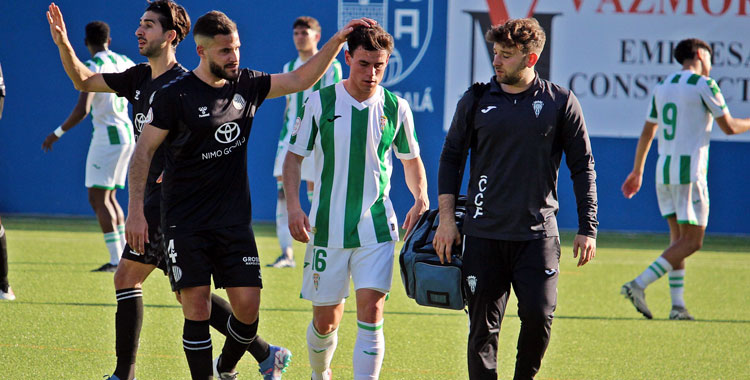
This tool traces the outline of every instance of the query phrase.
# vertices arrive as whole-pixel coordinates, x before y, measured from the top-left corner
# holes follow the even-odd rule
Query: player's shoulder
[[[393,92],[389,90],[384,87],[380,86],[382,90],[382,94],[385,106],[387,107],[394,104],[400,113],[411,112],[410,104],[406,99]]]
[[[165,83],[158,89],[153,93],[159,92],[162,97],[165,94],[179,95],[182,92],[189,86],[189,82],[188,78],[194,75],[192,71],[186,71],[179,73],[172,79]]]

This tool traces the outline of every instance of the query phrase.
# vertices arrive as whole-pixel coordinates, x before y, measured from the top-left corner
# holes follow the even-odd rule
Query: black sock
[[[132,380],[135,375],[135,368],[136,356],[139,343],[139,337],[142,325],[143,315],[142,289],[138,288],[130,288],[117,290],[116,289],[117,307],[115,319],[116,339],[115,345],[116,349],[117,363],[114,375],[123,380]]]
[[[256,360],[259,363],[267,359],[270,354],[270,345],[265,341],[257,334],[256,337],[251,343],[247,349]],[[256,326],[258,322],[256,319]]]
[[[225,343],[222,349],[221,359],[217,366],[219,372],[231,372],[235,367],[250,344],[255,337],[257,332],[258,322],[257,320],[251,324],[245,324],[241,322],[232,314],[227,323],[227,327],[228,333],[226,337]]]
[[[183,346],[191,374],[193,380],[205,380],[213,376],[212,359],[212,347],[208,320],[204,321],[196,321],[185,319],[183,331]]]
[[[210,323],[212,327],[225,336],[227,335],[227,321],[232,314],[231,305],[226,300],[219,296],[212,293],[211,298],[212,303],[211,310]],[[266,359],[270,353],[270,345],[262,339],[258,334],[256,338],[252,340],[247,350],[255,359],[259,363]]]
[[[7,276],[8,274],[8,263],[7,244],[4,227],[0,223],[0,288],[3,292],[7,292],[9,285]]]

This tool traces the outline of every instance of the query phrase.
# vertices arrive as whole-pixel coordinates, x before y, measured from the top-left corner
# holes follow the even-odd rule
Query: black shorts
[[[148,265],[153,265],[160,269],[167,275],[167,269],[165,261],[165,254],[164,237],[160,223],[160,211],[158,207],[145,207],[144,211],[148,227],[148,235],[149,242],[145,246],[145,251],[142,255],[136,252],[126,243],[121,258]]]
[[[238,287],[262,287],[259,258],[253,232],[250,226],[244,224],[201,231],[183,232],[169,232],[165,233],[166,258],[170,282],[174,292],[184,288],[209,285],[213,274],[215,288]]]

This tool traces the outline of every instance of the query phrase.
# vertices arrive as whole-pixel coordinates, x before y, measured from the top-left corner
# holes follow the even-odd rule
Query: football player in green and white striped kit
[[[111,260],[94,271],[115,272],[125,243],[124,230],[125,217],[115,196],[116,190],[124,188],[129,160],[134,149],[135,143],[128,113],[127,100],[112,93],[93,93],[81,92],[77,103],[70,115],[56,130],[48,135],[42,145],[43,150],[50,151],[54,143],[65,133],[85,118],[90,112],[92,116],[93,132],[86,162],[85,175],[85,185],[88,189],[89,201],[96,215],[103,233],[106,246]],[[85,43],[93,58],[85,62],[90,70],[96,73],[114,73],[124,71],[135,64],[127,57],[109,50],[110,38],[108,25],[100,20],[87,24]]]
[[[696,39],[687,39],[680,42],[674,50],[674,58],[683,65],[682,70],[669,75],[655,88],[646,122],[637,146],[633,170],[622,185],[624,197],[630,198],[640,190],[645,161],[653,138],[657,134],[659,156],[656,169],[656,188],[660,211],[669,224],[671,245],[635,279],[623,285],[621,291],[645,317],[652,319],[652,314],[646,303],[644,290],[647,286],[668,273],[672,304],[669,319],[688,320],[694,319],[688,312],[683,298],[685,281],[685,259],[701,248],[709,213],[709,199],[706,179],[710,134],[714,118],[722,131],[728,135],[742,133],[750,130],[750,119],[736,119],[731,116],[717,83],[708,76],[711,69],[711,47],[703,41]]]
[[[292,245],[292,239],[288,226],[288,216],[285,196],[282,184],[282,167],[288,148],[290,133],[305,101],[312,92],[341,81],[342,71],[340,62],[335,59],[321,79],[312,87],[302,92],[286,95],[286,105],[284,113],[284,120],[279,139],[273,171],[273,175],[277,181],[276,231],[282,254],[271,264],[266,265],[278,268],[289,267],[295,267]],[[285,64],[283,68],[284,73],[293,71],[302,65],[319,50],[317,45],[320,40],[321,27],[317,19],[307,16],[300,16],[293,22],[293,36],[295,47],[299,53],[298,57]],[[302,160],[301,179],[306,182],[308,198],[311,203],[314,186],[314,154]]]
[[[337,333],[349,292],[349,278],[353,280],[356,293],[358,331],[353,356],[354,380],[378,379],[384,355],[383,310],[385,299],[391,285],[395,243],[399,238],[397,220],[389,196],[393,151],[403,164],[406,182],[415,200],[402,227],[410,231],[420,215],[428,209],[427,184],[410,108],[407,102],[380,86],[393,46],[393,38],[378,25],[368,28],[357,28],[349,34],[346,62],[350,67],[350,76],[344,81],[311,94],[295,124],[283,168],[284,191],[288,194],[289,226],[292,237],[307,244],[301,296],[313,303],[313,319],[307,330],[308,354],[314,380],[331,379],[330,363],[337,345]],[[302,159],[315,151],[315,187],[309,221],[301,208],[298,194]]]

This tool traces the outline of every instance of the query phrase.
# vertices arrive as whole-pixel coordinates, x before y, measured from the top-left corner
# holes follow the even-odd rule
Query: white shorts
[[[703,226],[707,226],[709,211],[709,196],[706,182],[702,181],[699,181],[688,184],[677,184],[671,185],[657,184],[656,189],[658,202],[661,214],[666,218],[672,216],[676,216],[678,224],[687,224]]]
[[[311,153],[310,156],[303,158],[301,169],[301,180],[307,182],[314,182],[315,177],[314,158],[314,153]],[[273,176],[278,178],[282,176],[283,163],[288,151],[288,145],[284,143],[279,143],[277,149],[273,171]]]
[[[337,305],[344,302],[349,295],[349,278],[353,280],[355,290],[366,288],[388,293],[391,287],[393,271],[395,242],[391,241],[351,249],[337,248],[315,247],[311,244],[307,245],[305,256],[301,297],[311,301],[314,306],[324,306]]]
[[[85,186],[88,188],[95,188],[111,190],[118,188],[123,189],[125,185],[129,162],[132,153],[136,144],[119,144],[115,145],[105,144],[91,144],[87,156],[85,174]]]

